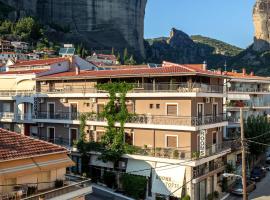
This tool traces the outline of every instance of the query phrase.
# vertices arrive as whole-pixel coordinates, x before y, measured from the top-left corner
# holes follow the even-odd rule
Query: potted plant
[[[72,152],[73,151],[77,151],[78,149],[77,150],[78,140],[73,140]]]
[[[175,159],[179,159],[179,152],[176,148],[173,152],[173,158]]]

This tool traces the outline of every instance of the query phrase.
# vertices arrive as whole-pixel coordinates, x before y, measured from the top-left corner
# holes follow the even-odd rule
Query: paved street
[[[270,189],[269,185],[270,181],[270,172],[268,172],[267,175],[261,182],[257,183],[257,189],[250,194],[249,197],[250,200],[270,200]],[[242,200],[242,198],[241,197],[233,196],[235,195],[231,195],[225,200]]]

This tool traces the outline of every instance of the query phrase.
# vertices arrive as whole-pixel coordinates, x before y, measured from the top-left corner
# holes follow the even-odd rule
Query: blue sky
[[[168,36],[171,28],[174,27],[183,31],[190,35],[199,34],[221,40],[244,48],[251,44],[253,40],[253,35],[254,31],[252,19],[252,10],[256,0],[148,0],[145,22],[145,38],[150,38],[164,36]]]

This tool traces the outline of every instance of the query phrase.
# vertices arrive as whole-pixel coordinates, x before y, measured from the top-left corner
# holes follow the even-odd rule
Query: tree
[[[126,64],[131,65],[136,65],[136,62],[132,54],[131,56]]]
[[[0,27],[0,34],[3,35],[7,34],[11,34],[13,27],[14,26],[12,22],[7,20],[6,20],[4,21],[3,21]]]
[[[245,136],[247,139],[250,138],[255,138],[251,140],[253,140],[257,142],[264,143],[270,143],[270,134],[264,134],[268,132],[269,132],[270,124],[266,116],[260,116],[254,117],[256,116],[249,116],[244,125]],[[267,147],[266,146],[250,142],[248,143],[249,145],[250,157],[253,162],[257,157],[263,153],[265,153]],[[257,137],[261,135],[263,136],[259,137]]]
[[[113,46],[112,48],[111,55],[115,55],[115,50]]]
[[[127,48],[124,49],[123,60],[124,64],[127,64],[129,60],[128,53],[128,52]]]
[[[14,30],[14,34],[18,35],[23,41],[36,40],[38,39],[42,36],[41,29],[39,25],[34,19],[30,17],[26,17],[19,20],[15,25]]]

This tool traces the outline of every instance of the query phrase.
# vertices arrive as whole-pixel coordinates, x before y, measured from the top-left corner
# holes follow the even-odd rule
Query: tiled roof
[[[48,71],[49,70],[45,70],[39,69],[41,70],[26,70],[18,71],[14,71],[0,72],[0,75],[16,74],[38,74],[42,72]]]
[[[14,52],[1,52],[0,54],[17,54]]]
[[[68,61],[70,61],[66,58],[52,58],[48,59],[34,60],[26,61],[22,61],[11,66],[9,67],[14,67],[31,66],[36,66],[49,65],[61,62]]]
[[[226,75],[232,78],[243,79],[254,79],[263,80],[261,79],[266,80],[270,80],[270,78],[266,77],[258,76],[253,75],[255,74],[248,74],[233,72],[224,72],[224,75]]]
[[[8,131],[4,129],[0,129],[0,162],[2,161],[6,161],[14,159],[21,159],[31,157],[39,156],[47,154],[55,154],[63,152],[69,152],[65,148],[60,146],[36,139],[16,133]]]
[[[162,67],[154,68],[150,68],[146,66],[143,68],[136,68],[136,64],[135,66],[130,66],[130,68],[120,69],[111,70],[93,71],[81,71],[78,75],[73,71],[55,74],[41,77],[38,79],[48,79],[65,78],[72,79],[89,78],[89,79],[93,78],[97,78],[122,77],[133,77],[137,76],[166,75],[187,74],[197,74],[206,75],[211,76],[209,75],[218,76],[222,76],[222,75],[216,72],[200,69],[192,65],[183,65],[165,62],[164,62]]]

